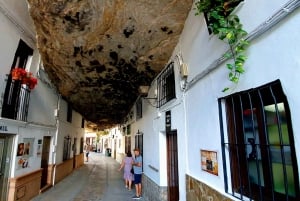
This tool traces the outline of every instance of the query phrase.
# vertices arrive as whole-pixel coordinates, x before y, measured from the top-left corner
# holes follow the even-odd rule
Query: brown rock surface
[[[143,85],[149,85],[153,79],[166,65],[180,36],[187,15],[191,8],[193,1],[188,0],[60,0],[28,0],[30,7],[30,13],[34,21],[37,33],[38,46],[42,59],[44,67],[50,78],[64,98],[71,102],[74,108],[88,120],[97,124],[102,128],[116,124],[121,123],[138,96],[138,86]]]

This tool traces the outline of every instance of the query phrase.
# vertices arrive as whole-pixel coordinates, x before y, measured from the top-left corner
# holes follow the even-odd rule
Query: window
[[[83,118],[82,117],[81,128],[84,128],[85,126],[85,119]]]
[[[136,103],[136,120],[138,120],[142,118],[142,100],[143,99],[139,98]]]
[[[158,78],[157,80],[158,94],[158,107],[160,107],[167,103],[169,101],[175,98],[175,87],[174,68],[174,62],[171,62],[162,72]]]
[[[131,125],[129,125],[131,124],[127,125],[126,132],[127,135],[130,135],[131,133]]]
[[[63,161],[70,159],[71,147],[71,138],[69,136],[65,136],[67,137],[64,137],[64,141],[63,154]]]
[[[28,110],[30,98],[30,91],[28,87],[24,86],[20,80],[13,80],[10,73],[7,80],[7,84],[5,90],[4,99],[2,107],[2,112],[1,116],[12,119],[23,121],[27,121]],[[31,64],[30,61],[33,54],[33,49],[28,46],[24,41],[20,40],[14,58],[11,68],[11,70],[18,67],[24,69]]]
[[[289,108],[287,100],[279,81],[276,81],[267,85],[247,91],[235,94],[219,100],[220,109],[223,102],[225,106],[227,130],[228,136],[225,136],[224,131],[226,129],[221,126],[223,159],[224,163],[225,181],[225,191],[230,194],[242,200],[279,201],[293,201],[300,200],[299,189],[298,169],[296,159],[293,133]],[[221,108],[220,123],[224,124],[222,117],[222,110]]]
[[[72,121],[72,108],[70,104],[68,104],[67,111],[67,121],[71,123]]]

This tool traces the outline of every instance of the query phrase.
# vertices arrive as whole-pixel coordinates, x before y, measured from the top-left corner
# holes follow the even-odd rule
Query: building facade
[[[227,64],[232,62],[232,59],[226,59],[223,55],[229,50],[229,46],[209,32],[207,18],[203,13],[195,15],[196,11],[192,9],[187,19],[182,34],[169,62],[161,73],[153,82],[147,95],[143,94],[132,109],[134,113],[133,121],[126,124],[122,127],[130,127],[130,150],[139,145],[143,155],[143,197],[150,201],[173,200],[299,200],[299,157],[300,151],[298,147],[300,131],[297,123],[300,117],[299,108],[299,98],[297,87],[299,83],[297,78],[300,73],[299,46],[300,42],[298,26],[300,19],[299,1],[292,0],[288,1],[277,0],[272,1],[241,1],[233,11],[239,17],[243,27],[248,33],[245,37],[250,43],[246,52],[245,73],[241,74],[239,82],[235,84],[229,81]],[[228,86],[228,91],[221,92]]]
[[[26,2],[6,1],[0,1],[0,27],[1,34],[0,61],[1,65],[0,72],[1,79],[0,80],[0,200],[29,200],[40,192],[58,182],[70,173],[73,169],[78,167],[83,164],[84,121],[81,115],[72,109],[64,99],[55,91],[42,68],[38,51],[35,45],[35,35],[32,31],[29,15],[22,16],[18,14],[23,13],[29,13],[20,9],[26,8]]]

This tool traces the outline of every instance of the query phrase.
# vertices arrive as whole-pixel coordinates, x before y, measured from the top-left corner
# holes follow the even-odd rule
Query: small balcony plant
[[[27,72],[25,69],[21,68],[14,68],[11,72],[12,78],[13,80],[17,80],[21,81],[22,84],[26,84],[29,88],[30,90],[34,89],[37,84],[37,78],[34,77],[31,72]]]
[[[23,78],[26,74],[27,73],[25,69],[21,68],[15,68],[11,71],[12,79],[15,80],[22,80]]]

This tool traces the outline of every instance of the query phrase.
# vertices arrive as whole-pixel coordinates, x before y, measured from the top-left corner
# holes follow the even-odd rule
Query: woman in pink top
[[[119,172],[124,166],[124,177],[123,175],[125,182],[125,186],[130,192],[131,188],[132,182],[134,178],[132,173],[131,172],[133,160],[131,152],[128,152],[124,158],[119,169]]]

